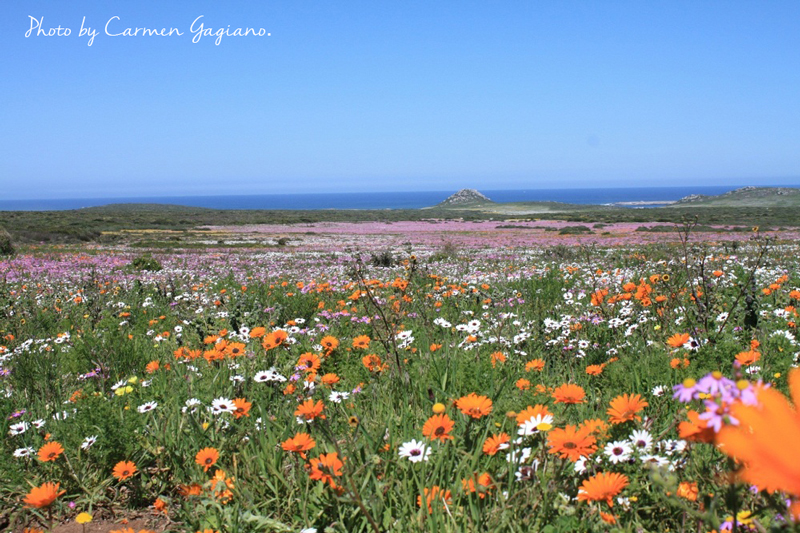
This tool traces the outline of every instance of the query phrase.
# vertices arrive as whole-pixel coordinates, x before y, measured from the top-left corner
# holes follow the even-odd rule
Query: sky
[[[800,182],[800,2],[676,1],[380,1],[333,0],[53,1],[25,0],[0,3],[0,185],[6,199],[442,190],[470,187],[487,190],[508,189],[696,185],[776,185]],[[210,30],[264,29],[262,36],[204,36],[190,31],[193,24]],[[132,28],[176,28],[183,36],[106,35]],[[41,29],[70,28],[68,37],[37,35],[39,20]],[[88,35],[80,36],[81,23],[99,32],[89,47]]]

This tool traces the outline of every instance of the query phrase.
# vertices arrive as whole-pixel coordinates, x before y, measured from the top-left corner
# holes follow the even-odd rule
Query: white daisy
[[[604,453],[608,456],[610,461],[615,464],[626,461],[629,459],[633,450],[629,442],[623,441],[618,441],[607,443],[604,449]]]
[[[138,407],[138,412],[141,413],[145,413],[153,410],[157,408],[158,404],[154,401],[150,401],[143,404]]]
[[[92,436],[86,437],[81,445],[81,449],[86,450],[87,450],[93,446],[98,438],[96,434]]]
[[[342,392],[332,391],[329,396],[329,401],[336,403],[340,403],[345,400],[350,396],[350,392]]]
[[[13,453],[14,457],[21,458],[30,456],[36,453],[35,449],[31,447],[24,447],[16,449]]]
[[[521,449],[515,450],[507,454],[506,455],[506,461],[513,463],[525,463],[531,455],[532,451],[530,447],[526,447]]]
[[[12,436],[20,435],[29,429],[30,425],[25,421],[14,424],[9,425],[9,435]]]
[[[234,403],[229,399],[222,397],[216,399],[212,401],[211,409],[213,414],[218,415],[225,412],[232,413],[236,410]]]
[[[398,451],[399,456],[407,458],[411,462],[428,461],[431,451],[431,450],[423,441],[417,441],[412,439],[412,440],[401,445]]]
[[[674,467],[667,458],[661,456],[655,455],[642,455],[641,460],[645,466],[660,468],[666,467],[670,469],[670,470],[674,470]]]
[[[526,481],[534,478],[535,473],[538,469],[540,462],[538,459],[533,459],[530,465],[521,465],[515,474],[516,480],[519,481]]]
[[[255,374],[254,381],[261,383],[273,381],[281,382],[285,382],[286,378],[280,374],[273,368],[266,371],[261,371]]]
[[[573,467],[575,472],[579,474],[585,473],[587,469],[586,464],[588,458],[584,456],[580,456],[578,460],[574,463]]]
[[[635,449],[646,452],[651,450],[653,439],[649,432],[642,430],[637,430],[632,432],[631,436],[629,437],[629,441],[633,447]]]

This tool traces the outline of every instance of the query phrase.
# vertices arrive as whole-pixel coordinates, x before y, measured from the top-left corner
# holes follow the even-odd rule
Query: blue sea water
[[[343,209],[397,209],[429,207],[438,204],[456,191],[391,192],[307,194],[281,194],[206,196],[181,196],[28,200],[10,200],[0,199],[0,210],[57,210],[76,209],[116,203],[152,203],[223,209],[271,209],[294,210]],[[736,186],[685,186],[679,187],[603,188],[568,189],[486,190],[480,191],[495,202],[547,201],[579,204],[613,204],[627,202],[671,202],[693,194],[717,195],[739,188]]]

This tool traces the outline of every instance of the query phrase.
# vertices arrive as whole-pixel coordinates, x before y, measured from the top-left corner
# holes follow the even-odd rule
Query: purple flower
[[[693,379],[687,378],[684,382],[673,387],[674,393],[672,397],[683,403],[689,403],[693,399],[695,394],[697,391],[697,382]]]

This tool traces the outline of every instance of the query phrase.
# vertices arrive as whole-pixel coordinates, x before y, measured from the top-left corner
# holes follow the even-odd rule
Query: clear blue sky
[[[539,188],[646,185],[795,184],[800,179],[800,2],[671,1],[667,2],[441,1],[230,0],[168,1],[6,1],[0,7],[0,180],[5,198],[91,197],[305,192]],[[263,27],[271,37],[224,37],[218,47],[211,36],[194,43],[188,26],[201,14],[207,28]],[[113,15],[112,34],[128,27],[178,27],[183,37],[109,37],[102,30]],[[31,17],[44,17],[44,27],[70,27],[70,37],[25,37]],[[84,16],[87,25],[101,31],[91,47],[77,34]]]

